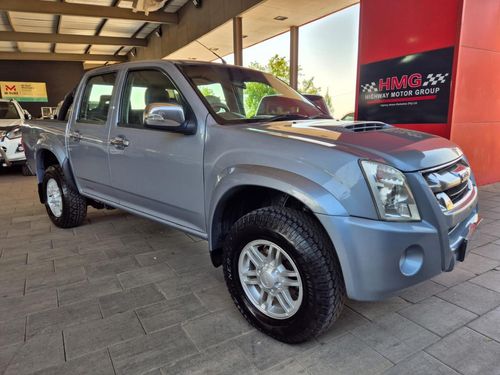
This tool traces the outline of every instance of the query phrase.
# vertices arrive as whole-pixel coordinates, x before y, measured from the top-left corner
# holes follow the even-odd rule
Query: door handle
[[[129,141],[123,137],[119,136],[110,140],[110,145],[111,145],[118,149],[124,149],[124,148],[129,146]]]
[[[70,133],[70,138],[75,142],[79,142],[82,138],[82,137],[81,133],[77,130],[74,131]]]

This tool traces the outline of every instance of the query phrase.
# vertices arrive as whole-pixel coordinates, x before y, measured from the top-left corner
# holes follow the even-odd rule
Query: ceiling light
[[[154,32],[154,34],[158,37],[162,37],[162,29],[160,25]]]
[[[289,18],[285,16],[277,16],[273,18],[275,19],[273,20],[281,21],[283,21]]]
[[[130,50],[130,55],[133,57],[135,57],[137,53],[136,48],[134,48]]]

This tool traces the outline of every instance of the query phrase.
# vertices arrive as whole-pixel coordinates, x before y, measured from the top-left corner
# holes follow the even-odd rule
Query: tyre
[[[228,289],[234,302],[242,314],[253,326],[277,340],[289,343],[300,343],[316,337],[329,328],[341,313],[346,293],[340,266],[331,242],[319,224],[307,213],[288,208],[278,207],[268,207],[253,211],[239,219],[233,226],[224,243],[223,256],[224,274]]]
[[[32,176],[34,175],[29,168],[27,164],[23,164],[22,167],[22,175],[25,176]]]
[[[43,182],[43,190],[45,194],[45,204],[47,212],[52,222],[57,226],[63,228],[69,228],[78,226],[82,223],[86,216],[87,208],[87,203],[85,198],[67,184],[62,167],[55,165],[47,168],[44,175]]]

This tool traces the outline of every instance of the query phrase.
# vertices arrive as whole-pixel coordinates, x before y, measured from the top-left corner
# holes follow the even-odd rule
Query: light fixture
[[[133,58],[134,57],[137,55],[137,51],[136,48],[134,48],[130,50],[130,54]]]
[[[192,0],[193,3],[196,8],[200,8],[202,4],[202,0]]]
[[[273,20],[281,21],[283,21],[289,18],[285,16],[277,16],[273,18],[275,19]]]
[[[154,34],[158,37],[162,37],[162,29],[160,25],[154,32]]]

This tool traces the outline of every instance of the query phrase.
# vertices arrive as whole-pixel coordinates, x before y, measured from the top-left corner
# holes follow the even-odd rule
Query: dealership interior
[[[500,38],[500,0],[0,0],[0,374],[138,374],[493,374],[500,374]]]

